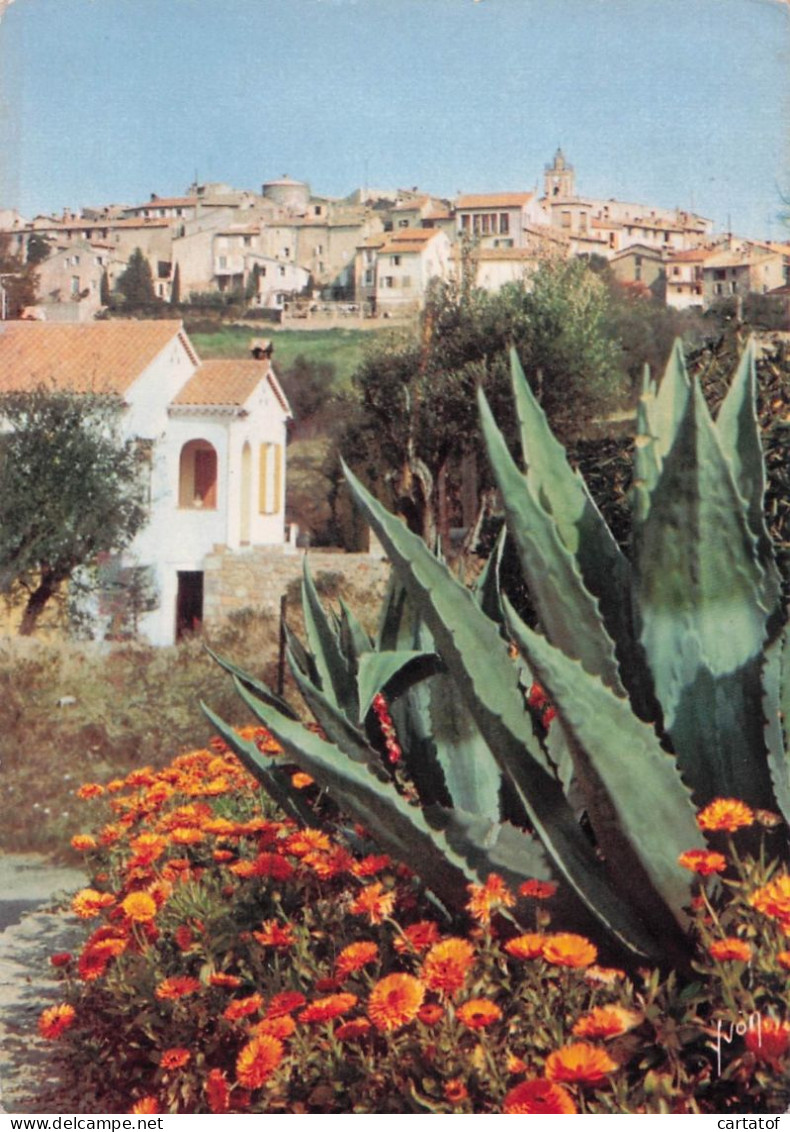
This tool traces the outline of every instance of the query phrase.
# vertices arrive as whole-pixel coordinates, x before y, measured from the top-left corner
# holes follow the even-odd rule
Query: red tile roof
[[[289,407],[268,360],[244,359],[214,359],[203,362],[171,403],[175,406],[239,408],[245,405],[261,381],[266,379],[283,409],[290,414]]]
[[[179,320],[126,321],[114,320],[87,324],[61,324],[30,321],[0,323],[0,392],[32,390],[39,385],[52,385],[61,390],[84,393],[90,392],[123,395],[146,368],[173,339],[178,337],[195,361],[194,354]]]
[[[533,198],[533,193],[520,193],[469,194],[459,197],[455,203],[457,210],[477,208],[494,208],[521,207],[527,203]]]

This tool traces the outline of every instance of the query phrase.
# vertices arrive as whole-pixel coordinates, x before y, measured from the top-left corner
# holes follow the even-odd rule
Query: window
[[[563,210],[561,213],[561,226],[564,228],[570,228],[572,224],[572,215],[570,210]]]
[[[401,280],[401,286],[405,289],[410,289],[412,285],[412,280],[410,276],[404,275]]]
[[[501,213],[499,216],[499,233],[503,235],[509,235],[509,214],[505,213]]]
[[[401,255],[394,255],[389,258],[393,266],[400,266],[401,262]]]
[[[279,275],[284,278],[286,271],[285,266],[280,266],[279,269]]]
[[[72,296],[78,295],[80,290],[80,281],[79,276],[71,276],[70,292]]]
[[[179,473],[179,508],[217,509],[217,453],[213,446],[205,440],[199,439],[186,442],[181,451]]]
[[[275,514],[281,510],[282,482],[282,450],[280,444],[266,443],[260,446],[259,459],[259,513],[264,514]]]
[[[220,256],[218,261],[220,269],[225,269],[227,266],[227,257],[223,255]]]
[[[463,214],[461,217],[461,228],[462,232],[468,232],[470,227],[470,218],[468,214]]]
[[[381,286],[384,288],[388,288],[390,289],[394,287],[394,278],[390,276],[386,276],[381,279]]]
[[[246,234],[243,238],[243,245],[246,247],[250,247],[252,244],[252,237]]]

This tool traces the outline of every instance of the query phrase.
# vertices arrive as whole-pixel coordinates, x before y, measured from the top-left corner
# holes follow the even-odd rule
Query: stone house
[[[445,232],[439,229],[400,229],[386,234],[384,241],[376,251],[375,302],[376,310],[383,314],[403,314],[417,311],[422,307],[430,280],[434,278],[446,279],[449,275],[451,256],[451,244]]]
[[[253,343],[250,359],[201,361],[179,321],[110,321],[87,324],[51,324],[43,322],[8,322],[0,324],[0,390],[32,389],[43,383],[63,390],[109,394],[118,400],[120,433],[138,444],[149,520],[128,549],[102,565],[98,590],[90,611],[98,636],[134,630],[154,644],[167,645],[202,622],[205,560],[222,547],[232,556],[259,547],[285,547],[286,426],[292,414],[272,367],[270,346],[264,342]]]

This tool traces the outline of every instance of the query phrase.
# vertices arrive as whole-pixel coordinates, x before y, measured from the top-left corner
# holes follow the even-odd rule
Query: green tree
[[[170,299],[170,305],[175,307],[181,304],[180,265],[176,263],[173,275]]]
[[[51,248],[48,240],[39,233],[34,232],[28,239],[26,250],[26,263],[32,266],[36,266],[48,258]]]
[[[146,519],[141,497],[137,447],[133,441],[121,441],[117,434],[118,402],[111,398],[51,391],[41,387],[31,392],[8,393],[0,396],[0,417],[7,427],[0,449],[0,593],[24,595],[25,607],[19,634],[31,635],[43,610],[79,567],[91,564],[101,552],[119,551],[129,544]]]
[[[124,301],[128,306],[141,306],[156,302],[156,296],[151,265],[140,248],[136,248],[131,254],[125,270],[118,278],[116,286],[118,291],[123,295]]]
[[[107,307],[111,305],[111,293],[108,273],[106,269],[102,273],[100,284],[100,302],[102,306]]]
[[[583,261],[543,261],[529,279],[490,295],[474,287],[474,255],[466,254],[458,279],[431,285],[418,333],[376,342],[354,376],[360,410],[346,431],[344,450],[359,472],[430,542],[437,532],[446,539],[454,518],[468,528],[488,486],[486,464],[482,456],[475,395],[477,385],[483,384],[495,411],[504,417],[509,403],[508,348],[514,344],[556,431],[565,438],[583,429],[590,417],[602,413],[626,395],[627,385],[618,347],[606,327],[608,295],[605,285]]]
[[[34,305],[36,301],[38,278],[33,269],[33,264],[23,262],[21,257],[11,252],[11,239],[9,233],[0,233],[0,274],[3,278],[0,283],[5,296],[4,306],[5,318],[10,319],[18,318],[25,307]]]

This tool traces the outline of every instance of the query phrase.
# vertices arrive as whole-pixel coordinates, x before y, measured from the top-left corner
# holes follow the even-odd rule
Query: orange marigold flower
[[[615,1037],[623,1034],[638,1024],[641,1020],[641,1016],[636,1013],[615,1005],[610,1005],[595,1008],[577,1020],[572,1030],[573,1034],[579,1037],[595,1039]]]
[[[353,875],[361,878],[375,875],[380,872],[389,867],[391,863],[390,857],[384,854],[377,855],[368,855],[353,864],[351,868]]]
[[[329,1021],[351,1010],[357,1003],[358,999],[356,995],[348,993],[338,993],[314,1000],[298,1014],[299,1021],[319,1023]]]
[[[467,940],[455,937],[451,937],[433,945],[427,953],[422,965],[421,976],[428,988],[451,996],[463,987],[474,960],[474,949]]]
[[[335,967],[337,975],[341,979],[375,961],[379,955],[379,950],[377,944],[371,941],[360,941],[349,945],[342,950],[336,960]]]
[[[484,1029],[502,1018],[502,1011],[496,1004],[486,999],[470,999],[457,1008],[457,1017],[463,1024],[472,1029]]]
[[[698,849],[691,849],[680,854],[678,862],[681,866],[691,871],[704,876],[723,872],[726,868],[726,859],[721,853]]]
[[[412,951],[422,951],[439,941],[440,936],[437,924],[433,921],[418,921],[404,928],[402,936],[397,936],[394,940],[394,949],[400,953]]]
[[[503,943],[503,949],[511,956],[518,959],[532,959],[542,956],[543,948],[546,938],[545,934],[530,932],[513,938]]]
[[[615,968],[611,968],[592,965],[584,973],[584,978],[587,983],[613,986],[620,980],[625,979],[625,971]]]
[[[97,847],[97,841],[91,834],[76,834],[71,839],[71,845],[75,850],[83,852],[92,850]]]
[[[71,953],[67,952],[60,952],[50,955],[50,962],[53,967],[60,968],[67,966],[72,962],[73,957]]]
[[[234,1000],[227,1006],[222,1015],[226,1020],[235,1021],[254,1013],[261,1009],[263,1005],[263,999],[260,994],[256,993],[240,999]]]
[[[254,1038],[241,1049],[236,1062],[236,1074],[238,1082],[246,1088],[255,1089],[261,1087],[282,1061],[284,1049],[283,1043],[277,1038],[265,1034]]]
[[[454,1105],[461,1104],[469,1098],[468,1091],[463,1081],[458,1078],[452,1078],[445,1082],[444,1089],[445,1100],[449,1103]]]
[[[547,1059],[545,1068],[546,1076],[551,1082],[571,1082],[583,1085],[598,1085],[604,1082],[607,1076],[618,1068],[617,1063],[610,1058],[606,1051],[586,1042],[579,1042],[564,1046],[550,1054]]]
[[[273,996],[266,1011],[266,1018],[273,1018],[288,1014],[297,1009],[303,1006],[306,1002],[305,996],[299,992],[295,991],[282,991]]]
[[[445,1011],[444,1007],[438,1003],[425,1003],[420,1009],[417,1016],[419,1021],[425,1025],[432,1026],[436,1024],[444,1017]]]
[[[209,1072],[206,1082],[205,1088],[208,1105],[211,1113],[216,1114],[228,1113],[229,1106],[230,1091],[225,1073],[217,1067]]]
[[[744,1038],[746,1047],[755,1057],[759,1061],[763,1061],[771,1065],[775,1070],[779,1069],[780,1062],[785,1058],[790,1047],[790,1024],[786,1021],[779,1021],[769,1016],[761,1017],[759,1026],[749,1028]]]
[[[234,989],[239,987],[242,981],[240,977],[231,974],[223,973],[214,973],[209,978],[209,984],[212,986],[224,987]]]
[[[790,951],[782,951],[777,954],[777,961],[780,966],[786,970],[790,971]]]
[[[283,1040],[288,1038],[296,1031],[296,1024],[290,1015],[285,1014],[277,1017],[267,1017],[255,1024],[250,1031],[252,1035],[257,1036],[263,1034],[268,1034]]]
[[[538,1078],[522,1082],[509,1091],[504,1098],[502,1110],[504,1114],[523,1114],[528,1115],[551,1114],[577,1114],[577,1109],[571,1096],[562,1086],[543,1079]]]
[[[164,980],[156,987],[155,994],[156,998],[162,1000],[175,1000],[195,993],[201,989],[201,984],[198,979],[186,976],[172,976]]]
[[[790,922],[790,875],[784,873],[777,876],[766,885],[756,890],[749,896],[749,903],[759,911],[783,922]]]
[[[303,789],[313,785],[315,781],[312,776],[304,772],[295,772],[291,778],[291,784],[296,789]]]
[[[130,1114],[159,1114],[159,1105],[156,1097],[150,1095],[146,1095],[135,1103],[130,1110]]]
[[[105,791],[104,786],[96,783],[86,783],[79,787],[76,792],[76,796],[81,799],[92,799],[103,795]]]
[[[38,1030],[42,1037],[49,1040],[57,1039],[72,1025],[76,1017],[75,1008],[69,1004],[58,1004],[43,1011],[38,1020]]]
[[[520,885],[518,891],[521,896],[538,900],[543,900],[548,899],[555,895],[558,887],[555,883],[536,879],[530,879]]]
[[[189,826],[180,826],[171,830],[169,834],[169,839],[173,845],[188,845],[201,843],[204,839],[204,834],[201,829]]]
[[[496,874],[490,874],[483,885],[472,884],[466,885],[471,897],[465,906],[475,920],[484,925],[490,924],[492,911],[499,907],[509,907],[515,905],[515,898],[505,884],[502,878]]]
[[[734,832],[740,828],[750,826],[754,820],[754,814],[749,806],[737,799],[716,798],[697,814],[697,822],[701,830]]]
[[[712,958],[718,961],[730,961],[734,960],[748,962],[752,956],[752,948],[748,943],[736,937],[728,937],[723,939],[715,941],[709,946],[708,951]]]
[[[571,933],[557,933],[546,938],[542,949],[543,957],[552,965],[574,968],[581,968],[591,965],[597,958],[597,948],[586,937]]]
[[[155,919],[157,911],[157,904],[153,896],[146,892],[132,892],[121,902],[121,908],[131,922],[149,922]]]
[[[283,881],[288,879],[294,874],[294,866],[284,857],[277,853],[267,852],[261,852],[251,863],[251,870],[245,873],[246,876],[259,877],[268,877],[274,880]],[[237,871],[237,866],[230,866],[231,871]]]
[[[284,925],[275,920],[263,921],[261,930],[252,932],[253,937],[263,946],[268,946],[280,950],[286,950],[294,944],[295,936],[293,927],[289,924]]]
[[[378,924],[391,914],[395,905],[395,893],[386,890],[379,881],[362,889],[352,903],[350,907],[351,913],[357,915],[367,915],[371,924]]]
[[[108,893],[101,893],[94,889],[86,888],[76,893],[71,902],[71,909],[78,917],[86,919],[98,916],[103,909],[115,903],[114,897]]]
[[[80,979],[86,982],[93,981],[102,977],[105,973],[111,956],[105,952],[86,946],[78,960],[77,972]]]
[[[327,851],[331,848],[331,841],[325,833],[316,829],[303,829],[288,837],[285,843],[286,851],[293,856],[300,857],[314,850]]]
[[[394,973],[376,982],[370,994],[367,1013],[370,1019],[379,1031],[390,1032],[401,1028],[415,1019],[424,999],[425,987],[418,979],[411,975],[402,973]]]
[[[371,1024],[369,1020],[365,1018],[357,1018],[341,1024],[337,1027],[334,1034],[335,1038],[342,1040],[353,1040],[364,1036],[371,1030]]]
[[[189,1050],[182,1047],[176,1047],[163,1051],[159,1062],[160,1068],[167,1070],[173,1070],[182,1068],[187,1065],[191,1058],[191,1054]]]

